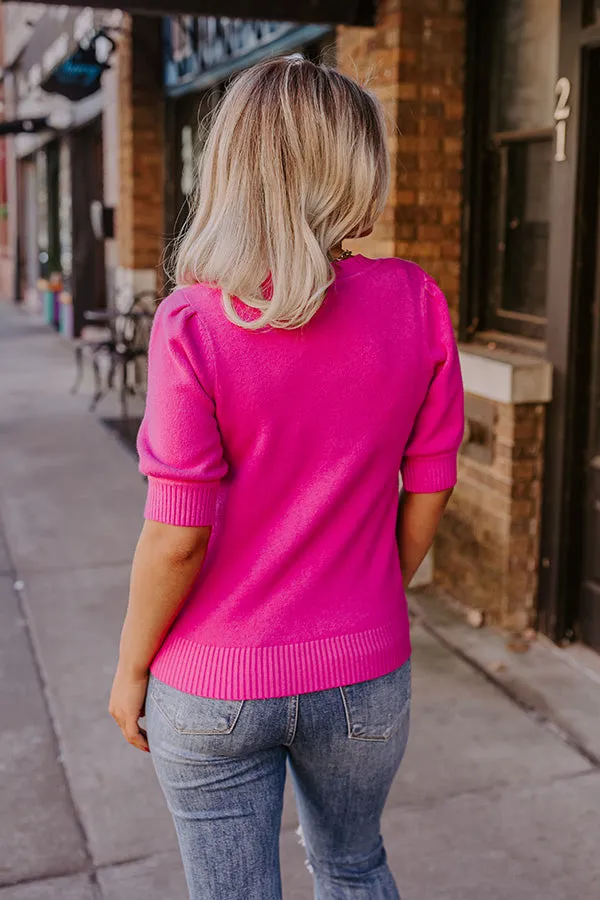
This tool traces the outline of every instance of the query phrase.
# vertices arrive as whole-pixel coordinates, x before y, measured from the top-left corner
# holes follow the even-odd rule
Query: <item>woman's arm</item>
[[[127,740],[139,749],[148,751],[147,741],[137,722],[143,714],[150,664],[185,600],[203,564],[211,531],[211,527],[180,527],[147,520],[144,524],[134,557],[131,579],[129,603],[121,638],[119,660],[108,709],[121,728]]]
[[[413,424],[412,431],[405,447],[401,470],[403,490],[400,500],[397,519],[397,538],[403,582],[407,588],[431,546],[444,511],[457,481],[457,457],[464,434],[464,397],[459,356],[448,306],[442,292],[429,276],[423,278],[421,298],[424,316],[425,342],[424,352],[429,356],[432,367],[432,375],[425,398]]]
[[[407,588],[432,545],[438,527],[445,509],[452,494],[452,489],[432,493],[413,493],[403,490],[400,499],[397,520],[396,532],[403,583]]]
[[[149,347],[146,410],[137,441],[141,472],[148,477],[148,492],[144,515],[146,521],[136,550],[132,573],[129,605],[121,639],[120,657],[109,708],[129,741],[141,750],[148,750],[148,744],[137,722],[143,712],[150,664],[187,597],[202,566],[215,517],[220,485],[228,470],[225,460],[215,409],[216,374],[211,345],[197,311],[190,305],[185,291],[177,291],[159,305],[153,324]]]

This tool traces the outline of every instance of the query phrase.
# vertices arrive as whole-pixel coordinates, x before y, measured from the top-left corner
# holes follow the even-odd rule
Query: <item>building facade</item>
[[[22,128],[10,142],[10,155],[9,242],[13,267],[12,278],[14,295],[33,308],[42,305],[49,321],[70,337],[81,329],[83,309],[101,309],[106,303],[112,235],[98,230],[106,216],[92,213],[94,206],[104,209],[111,178],[111,155],[105,153],[104,119],[111,109],[109,63],[117,45],[110,35],[119,29],[123,16],[121,12],[94,11],[90,8],[47,7],[43,4],[8,5],[4,11],[4,47],[9,54],[2,79],[6,98],[3,118]]]
[[[76,334],[82,308],[110,302],[116,288],[163,291],[169,287],[163,264],[185,216],[194,158],[202,139],[199,127],[233,73],[268,54],[300,52],[312,58],[322,57],[366,81],[383,102],[388,120],[393,178],[388,204],[372,236],[355,244],[366,255],[394,255],[414,259],[436,278],[447,296],[459,338],[466,392],[467,424],[458,484],[434,551],[433,578],[441,589],[465,606],[481,610],[489,621],[517,631],[537,623],[555,640],[578,638],[600,650],[600,302],[598,264],[600,165],[600,1],[584,0],[380,0],[375,10],[369,3],[326,5],[328,21],[314,22],[304,8],[294,12],[304,23],[280,22],[279,6],[257,2],[255,20],[214,18],[210,2],[188,0],[171,19],[136,15],[135,4],[124,14],[61,9],[72,24],[65,57],[104,33],[114,44],[100,87],[88,100],[69,101],[70,124],[58,134],[14,139],[19,191],[9,204],[18,223],[20,275],[14,280],[22,296],[36,296],[54,270],[74,306],[73,329]],[[36,3],[37,16],[20,53],[6,61],[5,93],[20,80],[36,34],[48,29],[50,9]],[[11,116],[33,115],[38,109],[23,87]],[[93,264],[99,288],[94,298],[86,297],[77,272],[88,273]],[[90,226],[90,206],[99,202],[106,231]],[[83,175],[85,193],[75,184],[73,169]],[[60,64],[45,47],[48,70]],[[37,74],[26,83],[40,97]],[[34,159],[42,147],[46,162]]]

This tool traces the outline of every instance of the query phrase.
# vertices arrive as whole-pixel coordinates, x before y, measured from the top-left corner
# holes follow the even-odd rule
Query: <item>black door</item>
[[[103,148],[101,119],[99,119],[72,133],[71,140],[72,227],[73,245],[73,258],[72,289],[76,335],[81,331],[84,311],[102,309],[106,307],[106,284],[105,251],[103,239],[95,234],[92,222],[91,209],[93,201],[103,201]]]
[[[581,634],[584,641],[600,651],[600,229],[597,229],[596,256],[596,276],[592,300],[593,304],[592,348],[588,416],[588,432],[585,456],[585,468],[584,527],[585,531],[583,573],[581,589]]]
[[[581,208],[581,238],[579,300],[581,311],[581,326],[579,330],[579,346],[574,349],[576,354],[588,362],[581,369],[583,375],[579,397],[580,412],[583,425],[582,441],[581,506],[581,576],[580,580],[579,629],[583,641],[600,651],[600,120],[597,113],[597,99],[600,88],[600,47],[586,51],[584,58],[584,82],[585,114],[588,120],[584,125],[583,162],[584,179]]]

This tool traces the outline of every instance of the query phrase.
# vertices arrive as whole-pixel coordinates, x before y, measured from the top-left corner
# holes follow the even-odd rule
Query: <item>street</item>
[[[184,900],[186,893],[171,822],[148,757],[128,747],[106,710],[126,596],[130,561],[141,522],[145,488],[132,454],[101,424],[100,415],[110,415],[112,397],[93,414],[89,412],[90,381],[77,396],[68,392],[74,377],[73,347],[42,324],[7,303],[0,303],[0,880],[0,900]],[[389,799],[383,827],[389,855],[404,900],[597,900],[600,890],[600,673],[591,657],[561,652],[540,640],[523,656],[506,652],[501,636],[460,626],[437,611],[433,600],[415,598],[413,726],[408,754]],[[297,836],[293,797],[286,797],[281,845],[286,900],[310,900],[311,880]]]

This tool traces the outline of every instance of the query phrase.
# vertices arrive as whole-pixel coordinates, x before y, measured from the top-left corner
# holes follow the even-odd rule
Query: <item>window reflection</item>
[[[497,6],[497,39],[494,43],[496,48],[495,77],[497,90],[492,129],[497,132],[539,129],[551,126],[554,106],[554,86],[557,72],[560,11],[560,0],[502,0]]]

